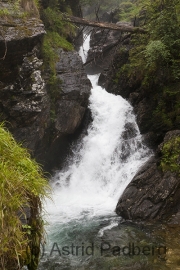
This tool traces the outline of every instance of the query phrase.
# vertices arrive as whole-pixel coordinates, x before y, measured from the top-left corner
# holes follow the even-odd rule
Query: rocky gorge
[[[4,121],[17,140],[30,150],[33,157],[49,171],[61,165],[67,154],[74,134],[82,124],[86,115],[91,85],[85,73],[82,62],[76,52],[66,52],[60,49],[58,53],[59,59],[56,64],[56,71],[58,80],[55,104],[52,105],[52,100],[48,93],[48,82],[42,68],[43,64],[40,48],[45,31],[42,21],[37,18],[30,18],[24,23],[21,18],[10,22],[1,20],[1,61],[0,65],[1,75],[0,99],[1,121]],[[179,178],[177,172],[163,172],[160,168],[162,153],[162,145],[180,137],[178,131],[167,132],[151,124],[151,115],[157,103],[152,98],[152,93],[145,92],[137,76],[130,80],[124,75],[116,79],[118,69],[127,63],[130,47],[130,36],[115,31],[103,30],[94,31],[91,37],[91,47],[85,68],[90,73],[98,70],[102,72],[98,82],[111,93],[117,94],[129,100],[134,107],[139,127],[144,136],[144,140],[154,151],[155,157],[139,171],[120,199],[116,209],[117,213],[131,220],[155,218],[160,219],[163,215],[167,216],[177,211],[178,207]],[[147,191],[156,181],[157,188],[153,196],[159,193],[158,189],[163,187],[168,190],[165,197],[159,198],[156,202]],[[139,212],[131,207],[137,203]],[[1,2],[2,7],[9,7],[6,2]],[[134,189],[134,183],[138,184],[137,193]],[[166,206],[169,205],[169,211]]]
[[[152,156],[146,164],[142,166],[125,189],[116,206],[116,213],[127,221],[142,222],[164,221],[173,224],[180,224],[180,203],[179,199],[180,191],[179,167],[180,157],[179,151],[180,143],[179,109],[172,96],[167,98],[167,93],[159,94],[158,90],[159,82],[150,84],[148,90],[143,83],[141,74],[136,72],[131,77],[120,71],[130,60],[130,52],[133,47],[131,43],[131,35],[113,31],[105,30],[92,31],[91,38],[91,48],[85,66],[76,51],[68,51],[58,47],[55,67],[56,81],[51,86],[50,77],[50,68],[44,65],[45,59],[43,58],[42,47],[43,40],[47,33],[43,23],[39,16],[31,16],[25,19],[20,16],[14,18],[3,15],[0,22],[0,119],[13,135],[15,139],[30,151],[32,157],[43,166],[44,171],[52,173],[52,170],[61,169],[66,158],[72,151],[70,147],[82,132],[86,131],[90,118],[90,114],[88,109],[91,84],[87,77],[85,70],[90,74],[101,72],[99,79],[99,85],[105,87],[109,93],[121,96],[129,101],[134,108],[138,125],[142,135],[144,143],[151,149]],[[159,105],[165,95],[168,109],[172,119],[167,118],[163,119]],[[176,95],[177,101],[179,101],[178,80],[173,85],[173,90]],[[134,131],[131,125],[127,125],[124,140],[128,134],[134,135]],[[1,1],[0,6],[4,9],[11,10],[11,5],[6,1]],[[68,5],[76,7],[76,13],[80,12],[76,5],[68,0]],[[161,75],[158,75],[163,86]],[[176,113],[172,112],[173,108],[176,108]],[[131,26],[132,23],[125,23]]]

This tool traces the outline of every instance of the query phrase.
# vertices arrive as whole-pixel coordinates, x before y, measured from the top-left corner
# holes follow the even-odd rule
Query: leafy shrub
[[[162,154],[161,165],[161,169],[164,171],[168,171],[175,172],[179,174],[180,174],[180,137],[176,137],[174,138],[173,138],[169,141],[163,145]]]
[[[170,52],[168,50],[167,46],[160,40],[151,40],[146,47],[144,53],[147,65],[148,66],[152,66],[154,64],[158,65],[160,62],[167,61],[170,59]]]

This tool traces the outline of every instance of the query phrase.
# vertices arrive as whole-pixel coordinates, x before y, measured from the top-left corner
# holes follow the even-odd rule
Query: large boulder
[[[135,220],[161,220],[166,219],[171,217],[178,212],[180,203],[180,182],[178,162],[180,158],[180,154],[176,150],[172,148],[174,143],[180,138],[180,131],[172,131],[167,133],[162,144],[159,147],[159,152],[157,157],[151,157],[149,161],[147,161],[145,165],[143,165],[127,187],[124,191],[117,205],[116,209],[116,213],[126,219]],[[175,162],[177,162],[177,167],[174,168],[172,161],[169,164],[169,158],[175,158]],[[167,146],[171,148],[171,151],[168,151],[163,157],[163,149],[167,149]],[[162,168],[162,159],[167,165]],[[176,155],[174,155],[174,151],[176,151]]]

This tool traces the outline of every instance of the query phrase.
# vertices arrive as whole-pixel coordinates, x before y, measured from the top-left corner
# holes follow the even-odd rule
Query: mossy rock
[[[180,131],[178,130],[174,131],[172,131],[167,133],[165,137],[164,142],[160,147],[162,155],[161,162],[160,166],[163,171],[164,172],[168,171],[178,173],[176,174],[180,175]]]

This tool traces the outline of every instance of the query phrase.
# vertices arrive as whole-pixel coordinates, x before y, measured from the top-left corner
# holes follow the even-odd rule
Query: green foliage
[[[59,49],[63,49],[67,51],[70,51],[74,49],[73,45],[66,39],[71,39],[75,34],[76,27],[72,24],[63,20],[62,17],[63,16],[62,12],[65,12],[71,14],[72,12],[69,6],[65,0],[50,0],[47,8],[42,10],[41,16],[45,26],[47,34],[44,37],[42,47],[42,53],[44,64],[44,70],[48,76],[47,84],[48,86],[48,91],[51,101],[51,119],[53,123],[55,116],[55,104],[56,100],[60,97],[60,89],[61,81],[57,77],[55,65],[59,58]]]
[[[152,73],[159,74],[159,69],[163,75],[165,80],[178,78],[179,74],[179,67],[177,71],[177,68],[179,63],[180,57],[179,53],[180,45],[179,39],[180,35],[180,31],[179,24],[176,11],[176,6],[175,1],[166,0],[163,5],[160,0],[154,1],[146,1],[146,24],[145,26],[148,32],[148,35],[134,35],[132,42],[135,48],[132,49],[130,53],[130,63],[129,67],[131,70],[138,67],[142,70],[142,64],[144,69],[143,74],[143,78],[151,77]]]
[[[180,119],[180,104],[179,100],[180,96],[180,40],[180,24],[179,1],[173,0],[158,0],[152,1],[148,0],[144,1],[139,0],[131,2],[138,8],[141,6],[142,10],[139,14],[143,14],[144,18],[142,22],[148,34],[136,34],[132,35],[131,42],[132,47],[129,52],[129,61],[119,69],[117,71],[117,78],[124,77],[128,78],[129,82],[133,82],[134,85],[138,85],[142,90],[147,92],[147,96],[153,97],[154,111],[152,115],[152,121],[150,124],[157,131],[166,131],[175,128],[179,128],[180,126],[177,119]]]
[[[175,172],[179,174],[180,174],[180,137],[177,137],[173,138],[169,141],[163,145],[162,152],[161,165],[160,163],[161,169],[164,171],[168,171]]]
[[[147,67],[151,68],[151,66],[157,66],[160,61],[168,62],[170,57],[170,52],[168,51],[168,47],[160,40],[151,40],[147,45],[144,51],[145,58],[146,64],[147,62]]]
[[[58,61],[58,48],[62,48],[65,50],[73,50],[73,45],[70,43],[56,32],[47,31],[47,33],[44,37],[42,49],[42,51],[44,62],[44,67],[45,69],[49,69],[49,78],[48,82],[50,90],[49,92],[51,99],[53,102],[58,98],[59,92],[60,92],[58,88],[60,83],[56,75],[55,63]]]
[[[93,20],[97,19],[96,18],[96,12],[98,9],[98,13],[99,17],[105,12],[108,11],[108,12],[112,10],[112,8],[114,9],[118,8],[119,4],[123,0],[110,0],[112,1],[106,0],[80,0],[80,2],[81,6],[84,11],[84,15]]]
[[[15,0],[17,1],[17,5],[19,5],[23,10],[24,14],[28,15],[26,16],[35,17],[39,17],[39,4],[38,0]]]
[[[179,122],[180,116],[180,83],[173,83],[163,87],[159,92],[156,97],[157,101],[157,106],[153,113],[152,124],[152,126],[154,126],[160,130],[162,131],[166,131],[174,129],[179,129],[180,127],[180,120]]]
[[[71,24],[62,20],[62,13],[56,9],[49,7],[43,11],[43,20],[47,29],[51,31],[57,32],[66,37],[71,34],[74,34],[74,29],[75,27]]]
[[[58,59],[57,49],[60,48],[62,48],[66,50],[73,50],[73,48],[72,44],[67,41],[66,39],[61,36],[56,32],[47,31],[47,33],[44,37],[42,51],[45,62],[46,63],[50,66],[52,73],[55,74],[55,63]]]
[[[14,18],[20,18],[35,17],[39,17],[39,13],[38,9],[39,5],[38,0],[18,0],[10,1],[12,0],[7,0],[8,4],[9,2],[9,7],[7,4],[5,9],[4,7],[3,9],[3,4],[0,12],[0,17],[2,17],[7,20],[11,20]]]
[[[10,15],[10,13],[8,9],[6,8],[2,9],[0,11],[0,17],[2,17]]]
[[[123,2],[119,4],[119,20],[122,21],[127,21],[129,22],[134,20],[135,16],[138,16],[139,12],[141,8],[141,6],[139,5],[137,5],[136,1],[126,1],[128,2],[123,1]]]
[[[43,42],[42,50],[43,54],[43,57],[45,61],[45,65],[50,65],[51,72],[54,76],[55,74],[55,63],[58,59],[57,49],[62,48],[66,50],[73,50],[73,47],[71,43],[67,41],[68,34],[69,35],[74,34],[74,26],[71,24],[62,20],[62,14],[59,10],[57,1],[55,1],[51,0],[49,4],[50,6],[44,10],[43,10],[42,14],[42,18],[44,23],[47,30],[47,35],[45,35]]]
[[[19,268],[24,264],[35,265],[35,261],[37,265],[38,258],[32,255],[34,246],[35,236],[40,243],[43,233],[43,228],[41,214],[41,202],[44,197],[48,196],[50,190],[46,179],[44,179],[42,171],[36,162],[30,158],[30,154],[26,150],[16,143],[11,134],[7,130],[6,132],[1,124],[0,128],[0,206],[0,265],[2,270],[9,269],[17,269],[17,264]],[[31,212],[31,218],[28,225],[22,226],[21,219],[26,219],[27,209]],[[34,270],[36,267],[30,268]]]
[[[129,0],[125,1],[121,0],[110,0],[112,1],[106,0],[98,0],[100,1],[94,0],[80,0],[80,2],[83,9],[84,7],[85,14],[89,17],[93,19],[95,19],[95,10],[96,10],[100,11],[98,13],[100,17],[104,12],[108,12],[112,10],[118,10],[118,12],[116,16],[115,16],[118,20],[123,21],[127,21],[129,22],[134,20],[135,16],[138,16],[139,12],[144,4],[137,4],[137,0]]]

